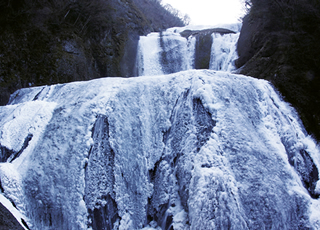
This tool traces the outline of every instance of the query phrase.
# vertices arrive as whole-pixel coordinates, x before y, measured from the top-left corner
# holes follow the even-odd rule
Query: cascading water
[[[153,33],[140,39],[138,63],[141,74],[150,75],[178,72],[170,75],[148,76],[133,78],[103,78],[90,81],[20,89],[11,96],[9,105],[0,107],[0,200],[26,228],[38,230],[68,229],[111,230],[202,230],[225,229],[239,230],[260,229],[285,230],[320,229],[320,150],[318,145],[305,131],[294,109],[284,102],[267,81],[230,73],[233,69],[232,61],[236,58],[235,45],[238,35],[222,28],[198,31],[173,28],[161,34]],[[207,67],[216,70],[187,70],[198,67]]]
[[[161,33],[152,33],[146,36],[141,36],[140,38],[138,50],[138,76],[147,76],[168,74],[190,69],[193,69],[194,65],[193,63],[195,46],[195,39],[193,38],[187,39],[183,37],[178,33],[166,32]]]
[[[209,69],[216,70],[218,70],[230,72],[236,69],[235,68],[234,62],[238,57],[236,49],[236,44],[239,37],[239,33],[235,34],[228,34],[222,35],[218,33],[214,33],[212,34],[213,40],[211,50],[210,66]]]
[[[220,29],[192,30],[177,28],[172,28],[160,33],[152,33],[146,36],[141,36],[139,42],[137,63],[138,73],[139,76],[147,76],[169,74],[191,69],[203,69],[207,65],[207,69],[226,71],[230,72],[235,69],[234,62],[237,58],[236,45],[239,36],[239,32],[230,31],[218,31]],[[202,57],[204,52],[208,52],[209,54],[207,60]],[[205,41],[201,35],[209,35],[209,40]],[[203,51],[199,47],[205,45],[201,43],[206,43],[207,47],[206,46]]]

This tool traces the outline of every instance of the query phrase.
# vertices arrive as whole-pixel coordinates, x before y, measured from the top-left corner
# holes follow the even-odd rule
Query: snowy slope
[[[126,79],[120,78],[104,78],[90,81],[23,89],[12,95],[10,105],[0,107],[0,139],[2,162],[0,166],[1,194],[13,201],[21,214],[27,217],[28,226],[33,229],[195,229],[320,229],[320,188],[319,175],[320,161],[319,148],[311,138],[307,136],[294,110],[280,99],[268,82],[244,76],[209,70],[191,70],[164,76],[142,77]]]

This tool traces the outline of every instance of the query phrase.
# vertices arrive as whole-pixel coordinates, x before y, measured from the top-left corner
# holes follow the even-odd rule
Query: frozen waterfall
[[[237,58],[236,45],[239,35],[238,31],[212,30],[208,29],[204,30],[188,30],[186,27],[184,31],[180,28],[172,28],[160,33],[152,33],[146,36],[141,36],[139,42],[137,62],[138,76],[147,76],[169,74],[191,69],[208,69],[226,71],[230,72],[235,69],[234,62]],[[209,53],[207,61],[204,53]]]
[[[235,55],[236,34],[202,33],[202,38],[211,40],[209,52],[204,54],[196,54],[198,34],[188,31],[182,34],[176,28],[160,34],[154,33],[140,39],[140,73],[160,76],[144,76],[132,78],[103,78],[89,81],[21,89],[12,94],[9,104],[0,108],[0,200],[15,216],[25,228],[37,230],[70,229],[146,230],[281,229],[287,230],[320,229],[320,183],[319,179],[320,159],[320,149],[316,142],[307,134],[295,110],[281,98],[267,81],[230,73]],[[209,68],[226,71],[206,70],[189,70],[200,64],[196,59],[204,58]],[[176,72],[169,75],[158,74]]]

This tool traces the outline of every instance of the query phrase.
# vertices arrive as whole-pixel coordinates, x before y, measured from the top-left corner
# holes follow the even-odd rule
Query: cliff
[[[108,76],[133,76],[137,45],[139,36],[154,31],[159,31],[168,27],[185,25],[181,19],[174,14],[164,9],[157,0],[81,0],[74,1],[66,0],[48,1],[23,0],[1,1],[0,7],[0,106],[8,102],[10,94],[19,88],[91,79]]]
[[[188,229],[192,230],[233,229],[241,230],[258,229],[282,229],[287,230],[320,229],[320,213],[319,149],[316,144],[305,132],[294,109],[281,100],[268,81],[214,70],[189,70],[164,76],[145,76],[133,78],[103,78],[79,82],[21,89],[14,93],[8,106],[0,106],[0,154],[3,158],[0,168],[2,194],[16,206],[30,229],[90,229],[97,230],[106,229],[131,230]]]
[[[241,67],[240,73],[271,81],[284,97],[284,99],[293,105],[297,110],[308,132],[320,141],[320,45],[318,39],[320,36],[320,5],[318,1],[309,1],[301,0],[292,2],[265,0],[253,0],[249,14],[243,19],[243,25],[238,43],[238,50],[239,58],[236,63],[237,67]]]

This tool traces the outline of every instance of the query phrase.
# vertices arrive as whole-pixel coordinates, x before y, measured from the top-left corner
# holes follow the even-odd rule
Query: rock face
[[[11,213],[0,203],[0,229],[5,230],[10,230],[14,229],[19,230],[24,230],[24,229],[17,221]]]
[[[109,127],[108,118],[105,116],[98,116],[92,130],[93,145],[88,154],[88,162],[86,166],[86,175],[85,180],[86,184],[85,195],[85,200],[89,215],[89,219],[91,220],[90,224],[93,229],[113,229],[114,224],[119,218],[117,204],[115,201],[115,193],[113,189],[115,182],[115,177],[114,173],[115,165],[115,154],[110,145],[109,138]]]
[[[244,19],[237,47],[239,58],[236,63],[237,67],[241,67],[240,72],[247,75],[268,80],[272,82],[288,102],[292,104],[297,110],[308,132],[320,140],[320,70],[318,64],[320,60],[320,50],[318,39],[320,32],[320,11],[319,4],[314,1],[307,1],[301,0],[293,2],[283,2],[265,0],[267,1],[252,1],[252,7],[249,13]]]
[[[43,1],[9,1],[5,0],[0,5],[0,27],[1,31],[0,40],[0,105],[6,104],[11,93],[20,88],[92,79],[100,77],[113,76],[129,77],[135,75],[134,68],[139,37],[152,31],[159,31],[171,27],[184,25],[180,19],[164,9],[158,1],[134,0],[79,0],[75,1],[67,0],[58,0],[53,2]]]
[[[282,101],[267,81],[226,73],[209,70],[190,70],[184,72],[163,76],[128,78],[102,78],[89,81],[22,89],[12,95],[9,105],[0,107],[0,144],[14,154],[22,149],[21,154],[11,161],[0,163],[0,177],[3,195],[14,202],[18,210],[27,217],[26,221],[30,229],[140,229],[244,229],[320,229],[319,200],[320,189],[319,174],[319,150],[314,140],[307,136],[294,109]],[[1,152],[2,159],[7,157],[9,151]],[[32,138],[24,149],[24,144],[28,136]]]

